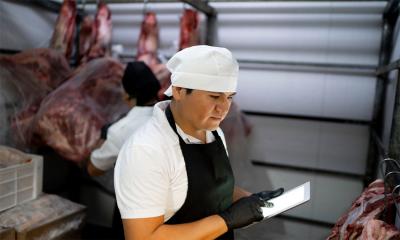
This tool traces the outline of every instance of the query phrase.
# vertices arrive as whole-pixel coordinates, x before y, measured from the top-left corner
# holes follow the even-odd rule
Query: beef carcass
[[[170,85],[171,83],[171,74],[167,68],[165,64],[160,63],[150,67],[152,71],[155,75],[158,80],[159,80],[160,84],[160,90],[159,90],[157,95],[159,100],[164,100],[166,96],[165,97],[164,93]]]
[[[353,203],[350,209],[346,213],[341,216],[333,228],[331,233],[326,240],[364,239],[359,237],[364,233],[364,237],[368,235],[367,233],[373,231],[366,228],[371,220],[378,220],[381,216],[385,208],[386,201],[387,200],[387,208],[393,208],[394,200],[390,194],[387,195],[387,198],[385,201],[383,180],[377,180],[368,186],[368,187]]]
[[[99,2],[95,19],[94,28],[94,32],[95,36],[93,41],[88,52],[87,57],[84,58],[83,62],[86,62],[96,58],[111,56],[111,39],[112,31],[111,12],[105,3]]]
[[[33,49],[9,56],[0,57],[3,62],[12,62],[16,66],[23,66],[29,69],[33,74],[36,78],[34,81],[38,80],[40,85],[44,84],[48,89],[50,91],[56,88],[64,82],[71,73],[71,69],[64,55],[58,51],[46,48],[40,49]]]
[[[23,65],[19,65],[8,59],[2,58],[4,59],[0,59],[0,99],[1,123],[1,133],[0,144],[7,145],[26,150],[31,140],[32,120],[40,104],[40,101],[45,97],[49,90],[48,87],[37,79],[30,69]]]
[[[156,16],[154,12],[146,12],[145,16],[141,26],[141,30],[138,41],[137,48],[136,60],[145,62],[150,68],[160,82],[161,88],[158,93],[158,97],[161,101],[165,97],[164,92],[170,85],[170,73],[164,64],[161,63],[157,56],[158,47],[159,41],[159,32],[157,20]]]
[[[384,222],[379,220],[373,219],[371,220],[370,220],[366,223],[364,228],[359,239],[364,240],[399,240],[400,238],[400,233],[394,226],[387,224]]]
[[[6,132],[10,131],[14,133],[10,139],[11,145],[26,150],[31,143],[32,134],[32,121],[40,105],[42,99],[51,91],[63,83],[72,72],[63,54],[55,50],[49,49],[33,49],[21,53],[10,56],[5,56],[0,58],[0,63],[1,85],[3,90],[8,92],[2,94],[6,99],[8,110],[3,112],[7,115],[5,123],[7,123],[4,128]]]
[[[199,31],[198,27],[199,25],[199,21],[198,12],[194,10],[190,9],[185,9],[181,18],[180,23],[180,35],[179,50],[181,50],[188,47],[194,46],[199,44]]]
[[[76,4],[75,0],[64,0],[62,5],[60,11],[59,15],[56,21],[55,27],[50,43],[50,48],[55,49],[63,53],[68,60],[71,55],[73,43],[73,37],[75,29],[75,23],[77,11],[76,8]]]
[[[137,49],[136,60],[145,62],[149,67],[160,63],[157,57],[157,53],[159,41],[159,30],[156,16],[154,12],[147,12],[145,15],[141,25],[141,30],[138,41],[137,45]]]
[[[60,155],[65,158],[76,162],[80,162],[88,157],[93,149],[99,144],[100,138],[101,127],[105,124],[113,121],[122,114],[128,111],[128,107],[123,103],[121,81],[124,69],[123,65],[111,58],[99,58],[91,61],[77,69],[68,81],[50,94],[43,100],[40,108],[36,116],[36,123],[34,131],[35,135],[39,137],[44,144],[51,147]]]
[[[89,16],[85,16],[81,24],[79,34],[79,64],[83,63],[86,60],[93,42],[94,42],[95,36],[95,28],[94,21],[93,17],[88,15]]]

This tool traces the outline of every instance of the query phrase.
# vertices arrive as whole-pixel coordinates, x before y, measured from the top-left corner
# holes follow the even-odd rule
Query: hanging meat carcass
[[[387,199],[385,201],[384,184],[382,180],[376,180],[375,182],[371,183],[357,199],[353,203],[348,211],[341,216],[333,228],[331,233],[326,240],[348,240],[363,239],[367,240],[384,239],[400,239],[400,232],[395,230],[392,226],[385,222],[381,223],[379,219],[385,209],[389,210],[393,210],[394,206],[394,200],[390,193],[386,195]],[[374,231],[381,231],[383,235],[378,238],[369,238],[377,233]],[[362,235],[365,238],[361,238]]]
[[[86,62],[96,58],[111,56],[111,39],[112,31],[111,12],[105,3],[99,2],[95,19],[93,31],[94,31],[94,39],[91,44],[87,54],[83,57],[82,62]]]
[[[75,29],[75,23],[77,11],[76,8],[76,4],[75,0],[64,0],[58,17],[56,22],[55,27],[50,43],[50,48],[55,49],[63,53],[66,58],[69,59],[71,55],[72,51],[73,41],[73,37]]]
[[[92,16],[89,15],[84,17],[80,27],[79,36],[79,64],[84,63],[89,53],[91,46],[94,41],[95,37],[95,29],[94,20]]]
[[[374,219],[371,219],[366,223],[359,239],[366,240],[396,240],[400,239],[400,232],[392,225],[387,224],[383,221],[378,220]]]
[[[75,28],[76,4],[74,0],[64,0],[58,17],[50,44],[50,49],[34,49],[10,56],[5,56],[0,58],[0,66],[5,73],[1,73],[8,76],[4,80],[13,84],[18,84],[18,94],[24,94],[20,97],[22,104],[18,104],[19,108],[14,108],[13,114],[8,116],[11,122],[12,131],[16,133],[13,137],[16,142],[15,146],[23,146],[25,149],[31,142],[31,134],[32,120],[41,103],[42,97],[63,83],[71,72],[67,59],[70,55],[72,51],[73,34]],[[15,72],[10,75],[6,73]],[[28,99],[27,101],[22,99]]]
[[[14,62],[4,59],[0,59],[0,108],[1,114],[0,118],[1,122],[0,133],[0,144],[15,147],[24,150],[29,146],[27,146],[31,139],[31,122],[40,104],[40,102],[46,95],[48,91],[48,87],[35,78],[35,76],[30,69],[22,65],[19,65]]]
[[[58,51],[46,48],[40,49],[33,49],[9,56],[0,57],[3,62],[12,62],[16,66],[23,66],[30,70],[36,78],[32,81],[40,81],[36,84],[43,84],[50,91],[56,88],[64,82],[71,73],[71,69],[64,55]]]
[[[188,47],[194,46],[199,44],[199,19],[198,12],[194,10],[190,9],[185,9],[181,18],[180,23],[180,35],[179,50],[181,50]]]
[[[6,101],[12,104],[12,111],[8,111],[4,112],[7,117],[7,125],[3,128],[15,133],[10,140],[14,142],[13,146],[25,149],[31,144],[32,134],[32,121],[40,105],[42,99],[50,92],[64,82],[71,73],[71,70],[64,55],[60,52],[52,49],[32,49],[21,53],[10,56],[5,56],[0,58],[0,70],[3,90],[8,89],[9,93],[4,93],[7,98],[17,98],[19,101]]]
[[[99,145],[101,128],[105,124],[114,121],[122,114],[128,111],[128,107],[123,103],[122,94],[121,81],[124,68],[122,64],[111,58],[100,58],[93,60],[78,68],[67,82],[54,91],[43,100],[36,117],[36,122],[34,133],[45,144],[51,147],[59,154],[63,157],[72,161],[79,162],[87,158],[95,147]]]
[[[156,16],[154,12],[147,12],[145,15],[141,25],[141,30],[138,41],[137,45],[137,49],[136,60],[145,62],[150,67],[154,65],[159,64],[159,61],[157,57],[157,53],[159,44],[159,30]]]
[[[164,92],[170,84],[170,73],[164,64],[162,64],[158,58],[157,54],[159,41],[159,31],[156,16],[154,12],[147,12],[144,17],[144,19],[141,26],[141,30],[137,46],[137,51],[136,60],[145,62],[150,68],[160,82],[161,88],[158,93],[158,96],[161,101],[165,97]]]

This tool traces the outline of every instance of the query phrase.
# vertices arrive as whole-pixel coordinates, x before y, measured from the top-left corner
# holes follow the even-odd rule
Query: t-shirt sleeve
[[[93,165],[97,168],[101,170],[106,171],[110,169],[114,166],[116,160],[119,152],[119,148],[116,145],[112,140],[113,139],[109,138],[102,144],[100,148],[94,150],[91,154],[90,159]]]
[[[119,154],[114,174],[114,180],[117,202],[121,215],[122,219],[153,217],[164,215],[166,211],[169,182],[168,174],[160,151],[150,146],[140,146],[125,144]]]

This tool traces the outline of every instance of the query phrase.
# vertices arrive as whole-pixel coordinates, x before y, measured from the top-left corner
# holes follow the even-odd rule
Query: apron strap
[[[179,137],[179,133],[178,135],[177,130],[174,118],[172,112],[170,108],[170,105],[168,105],[165,111],[165,114],[168,121],[170,125],[174,131]]]

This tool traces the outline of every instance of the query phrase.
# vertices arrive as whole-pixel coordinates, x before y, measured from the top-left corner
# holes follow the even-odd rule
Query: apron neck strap
[[[179,137],[179,134],[178,134],[174,118],[171,110],[170,105],[168,105],[165,111],[165,114],[168,121],[170,125],[174,131]]]

